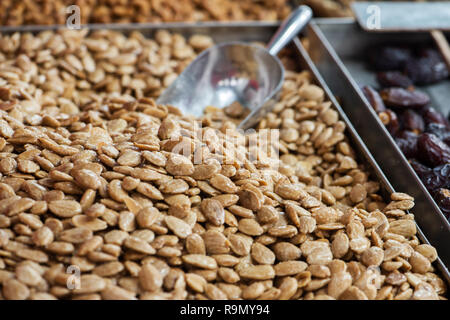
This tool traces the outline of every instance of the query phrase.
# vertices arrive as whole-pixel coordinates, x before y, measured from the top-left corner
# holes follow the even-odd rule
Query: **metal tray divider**
[[[328,99],[332,102],[340,117],[346,124],[348,133],[350,133],[351,139],[363,156],[365,161],[368,163],[370,168],[377,178],[380,181],[385,192],[391,193],[395,192],[395,190],[378,164],[352,124],[346,114],[322,76],[311,58],[298,39],[295,39],[294,42],[303,57],[308,68],[314,76],[317,82],[324,90]],[[435,263],[437,267],[442,273],[448,284],[450,284],[450,275],[449,270],[439,256]],[[424,243],[429,244],[430,243],[420,227],[416,222],[418,238]],[[385,194],[385,199],[389,199],[389,196]]]
[[[332,92],[339,97],[344,111],[349,116],[361,137],[383,171],[390,177],[393,184],[398,190],[409,193],[415,197],[416,205],[414,209],[417,225],[422,226],[417,230],[422,241],[429,239],[431,244],[436,247],[440,257],[437,265],[445,275],[450,284],[449,272],[447,267],[450,263],[450,248],[447,244],[450,238],[450,226],[440,210],[402,153],[396,145],[393,139],[365,98],[357,83],[317,24],[314,22],[309,25],[308,34],[311,44],[310,54],[314,65]],[[354,19],[333,19],[333,23],[347,23]],[[320,19],[320,23],[327,23],[325,19]],[[426,238],[421,230],[425,230]]]

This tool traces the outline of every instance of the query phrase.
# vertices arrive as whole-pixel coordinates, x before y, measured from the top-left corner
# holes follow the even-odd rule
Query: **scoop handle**
[[[287,19],[285,19],[275,34],[272,38],[267,46],[267,50],[273,55],[275,55],[289,43],[308,23],[312,17],[312,10],[308,6],[302,5],[295,10],[291,13]]]

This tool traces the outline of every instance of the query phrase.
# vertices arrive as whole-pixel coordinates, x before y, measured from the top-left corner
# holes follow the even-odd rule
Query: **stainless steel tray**
[[[416,206],[412,210],[418,223],[430,241],[437,249],[441,258],[448,267],[450,264],[450,225],[388,132],[364,96],[359,86],[363,84],[374,84],[374,73],[365,69],[364,60],[365,49],[370,45],[392,41],[399,43],[414,43],[432,41],[428,33],[366,33],[359,28],[353,19],[345,19],[317,19],[308,27],[308,34],[310,41],[310,54],[320,73],[338,99],[341,105],[379,165],[392,183],[395,189],[408,193],[415,197]],[[448,104],[450,97],[450,84],[448,80],[433,86],[419,88],[430,94],[433,106],[446,114],[450,112]]]
[[[278,23],[262,22],[215,23],[208,22],[206,23],[176,23],[154,24],[91,25],[87,26],[92,30],[97,29],[112,29],[126,33],[134,31],[139,31],[147,36],[151,36],[156,30],[163,29],[179,33],[185,36],[196,34],[206,34],[211,36],[218,43],[231,40],[250,41],[258,41],[267,42],[278,26]],[[328,86],[315,64],[301,44],[299,40],[295,39],[292,47],[298,60],[299,67],[304,70],[309,70],[312,74],[317,84],[323,88],[328,98],[334,105],[341,118],[347,125],[347,129],[346,133],[350,140],[355,150],[358,154],[359,160],[365,163],[375,178],[380,182],[384,198],[389,202],[389,194],[395,191],[380,168],[362,139],[350,121],[353,118],[351,109],[346,109],[348,117]],[[430,242],[436,247],[440,256],[433,265],[439,270],[446,281],[450,284],[450,275],[448,269],[441,260],[442,257],[448,257],[448,249],[446,252],[444,246],[437,247],[438,243]],[[0,28],[0,33],[27,32],[36,32],[44,30],[54,30],[60,28],[60,26],[55,26],[33,27],[26,26],[22,27],[12,27]],[[427,237],[433,236],[425,229],[426,237],[419,226],[418,231],[418,236],[422,242],[430,244]],[[322,67],[321,61],[316,59],[317,65]],[[404,189],[399,188],[398,191],[404,191]],[[333,88],[336,83],[332,83]]]

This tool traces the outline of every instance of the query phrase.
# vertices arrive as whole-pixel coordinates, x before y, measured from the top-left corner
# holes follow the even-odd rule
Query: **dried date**
[[[402,70],[407,60],[411,58],[412,54],[411,50],[409,48],[397,46],[382,46],[380,47],[372,48],[368,54],[370,63],[373,68],[378,71]]]
[[[372,107],[377,113],[382,112],[386,110],[386,108],[382,99],[378,92],[376,90],[369,86],[365,86],[361,88],[366,98],[369,102]]]
[[[417,157],[418,152],[417,143],[418,139],[418,135],[415,133],[411,131],[406,131],[406,130],[401,132],[395,140],[397,144],[407,159],[408,158],[413,158]]]
[[[422,92],[417,91],[413,91],[407,90],[403,88],[394,87],[392,88],[383,89],[380,94],[386,106],[400,108],[420,108],[426,106],[430,101],[430,97],[426,94]]]
[[[390,109],[387,109],[383,112],[379,112],[379,116],[382,122],[386,127],[391,134],[392,136],[396,136],[400,129],[400,124],[396,113]]]
[[[377,75],[377,80],[380,85],[381,86],[385,88],[390,87],[399,87],[406,88],[410,87],[414,84],[413,83],[409,77],[402,73],[398,71],[388,71],[384,72],[378,72]]]
[[[420,85],[426,85],[438,82],[445,79],[449,77],[449,72],[446,65],[439,52],[430,48],[422,49],[418,52],[418,56],[408,59],[405,64],[405,72],[414,83]]]
[[[405,139],[400,138],[396,138],[395,141],[398,146],[406,158],[411,158],[416,156],[417,154],[417,142],[413,144],[409,141]]]
[[[432,169],[422,164],[414,159],[410,159],[410,163],[414,170],[416,172],[420,179],[424,184],[427,189],[431,192],[440,188],[447,186],[449,182],[448,177],[442,176],[446,169],[439,166],[438,168]]]
[[[431,133],[435,135],[440,139],[450,146],[450,129],[446,126],[442,124],[438,123],[429,123],[426,127],[426,132]]]
[[[445,188],[441,188],[435,192],[434,198],[437,204],[440,208],[444,214],[447,219],[449,219],[450,217],[450,190]]]
[[[406,130],[416,131],[414,132],[420,133],[424,131],[425,125],[424,121],[421,115],[414,111],[410,109],[408,109],[401,114],[400,119],[401,123]]]
[[[424,165],[417,160],[415,159],[414,159],[409,160],[409,161],[414,170],[422,181],[424,181],[427,176],[432,172],[432,169]]]
[[[448,128],[450,129],[450,122],[446,119],[444,115],[434,108],[430,106],[426,106],[428,107],[423,108],[421,113],[422,113],[423,120],[424,118],[426,124],[433,123],[438,123],[444,125]]]
[[[418,143],[418,151],[420,159],[423,163],[433,167],[450,162],[450,147],[441,140],[435,135],[430,133],[424,133],[419,136]]]
[[[444,187],[449,188],[450,188],[450,163],[446,163],[446,164],[438,166],[433,169],[433,172],[438,175],[444,180],[445,180],[445,184],[443,184]]]

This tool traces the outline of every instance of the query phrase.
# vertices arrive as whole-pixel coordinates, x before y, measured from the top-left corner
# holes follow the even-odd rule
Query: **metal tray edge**
[[[345,76],[352,87],[348,90],[353,90],[359,97],[361,101],[365,106],[372,117],[375,117],[380,127],[390,139],[392,144],[403,162],[402,165],[407,164],[406,168],[414,174],[418,180],[418,178],[402,153],[398,148],[386,128],[382,124],[366,99],[348,70],[322,32],[316,22],[321,23],[335,23],[340,24],[355,23],[355,19],[338,19],[338,21],[332,21],[329,19],[318,19],[310,23],[308,33],[309,35],[312,31],[315,37],[316,36],[332,58],[334,62]],[[437,267],[444,275],[448,284],[450,284],[450,274],[449,269],[439,256],[435,262]],[[418,222],[416,221],[419,239],[425,243],[430,244],[430,242],[420,227]],[[434,201],[430,202],[434,205],[445,224],[440,227],[450,229],[448,222]],[[383,175],[387,183],[388,191],[395,192],[392,186],[388,181],[383,173]],[[428,192],[420,181],[421,190],[426,192],[425,194],[431,198]],[[313,65],[313,69],[317,69],[315,64],[311,58],[311,62]],[[319,71],[317,71],[325,84],[326,82]],[[373,160],[381,172],[383,172],[375,160]],[[325,86],[331,91],[327,84]]]

